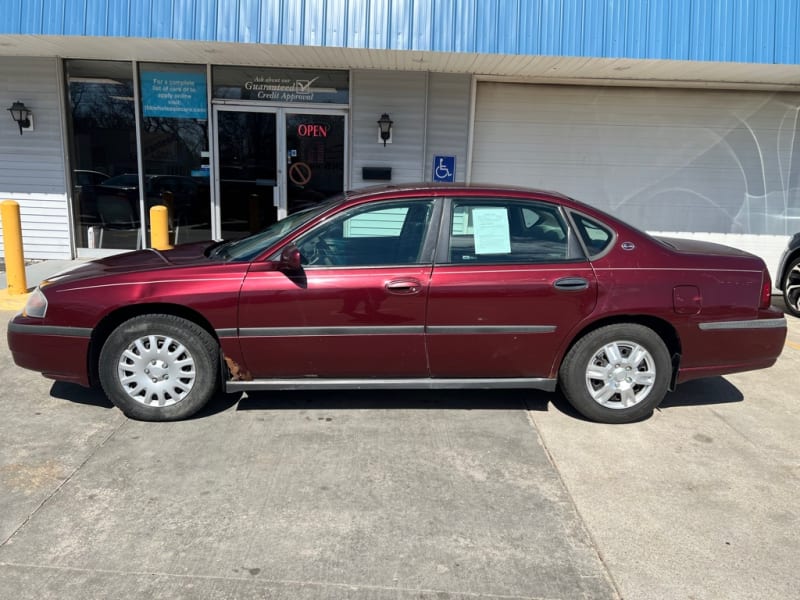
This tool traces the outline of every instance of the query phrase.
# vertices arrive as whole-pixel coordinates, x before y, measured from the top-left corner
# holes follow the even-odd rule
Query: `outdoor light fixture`
[[[23,102],[15,101],[9,109],[8,109],[15,122],[19,125],[20,135],[23,135],[23,129],[30,128],[32,124],[31,111],[25,106]]]
[[[393,122],[390,117],[387,113],[383,113],[377,123],[379,127],[379,134],[380,140],[378,141],[383,141],[383,145],[386,146],[387,142],[391,140],[392,134],[392,128]]]

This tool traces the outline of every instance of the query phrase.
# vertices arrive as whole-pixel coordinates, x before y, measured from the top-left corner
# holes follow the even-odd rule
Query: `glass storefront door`
[[[318,109],[268,108],[226,105],[215,107],[216,135],[216,219],[215,238],[236,239],[258,231],[289,214],[312,206],[344,190],[346,169],[346,115],[344,111]]]
[[[345,166],[345,116],[341,114],[330,114],[287,112],[285,119],[287,164],[286,183],[287,213],[291,213],[310,207],[323,200],[343,191]]]
[[[231,110],[227,109],[215,110],[217,122],[217,178],[218,236],[224,239],[236,239],[256,232],[277,221],[279,201],[278,178],[277,112],[256,111],[251,108]]]

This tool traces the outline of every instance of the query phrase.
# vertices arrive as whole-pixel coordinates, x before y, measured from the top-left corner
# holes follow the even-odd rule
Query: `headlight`
[[[39,287],[37,287],[28,299],[22,314],[27,317],[38,318],[44,318],[47,310],[48,304],[47,299]]]

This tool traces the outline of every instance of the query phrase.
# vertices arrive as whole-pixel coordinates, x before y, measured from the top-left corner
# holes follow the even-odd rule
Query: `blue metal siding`
[[[96,19],[92,19],[88,34],[91,35],[105,35],[117,37],[123,37],[128,35],[128,26],[130,22],[130,9],[129,2],[125,1],[108,3],[108,10],[106,23],[102,23]],[[105,33],[103,33],[103,27],[105,27]]]
[[[155,0],[5,0],[0,34],[121,36],[228,42],[305,45],[378,49],[511,54],[716,61],[795,64],[800,57],[800,10],[797,0],[443,0]]]
[[[800,44],[798,44],[798,29],[800,25],[800,3],[794,2],[776,2],[775,17],[776,28],[774,37],[775,55],[775,62],[781,64],[793,64],[800,63]]]
[[[42,0],[33,0],[26,2],[18,1],[13,1],[12,4],[15,5],[18,11],[18,15],[15,20],[12,8],[11,19],[12,21],[16,20],[21,33],[35,33],[34,26],[42,17]]]
[[[64,0],[44,0],[42,10],[40,17],[42,21],[41,29],[41,33],[48,34],[58,35],[66,29],[66,24],[64,18]],[[29,33],[39,33],[37,29],[33,23],[29,29]]]

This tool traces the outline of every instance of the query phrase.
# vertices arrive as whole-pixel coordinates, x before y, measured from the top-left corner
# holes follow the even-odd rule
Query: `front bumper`
[[[40,372],[46,377],[51,379],[76,383],[86,386],[90,385],[88,369],[88,354],[92,329],[46,325],[40,319],[31,319],[18,314],[8,325],[7,340],[14,362],[20,367]]]

